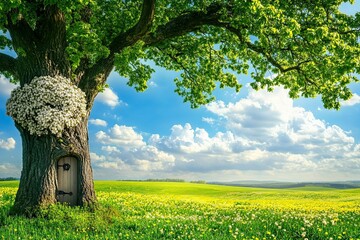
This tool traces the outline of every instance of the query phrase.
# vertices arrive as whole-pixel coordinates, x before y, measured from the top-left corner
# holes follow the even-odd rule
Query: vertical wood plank
[[[77,199],[77,165],[77,159],[73,157],[65,157],[60,159],[59,158],[57,170],[58,178],[58,192],[61,191],[68,193],[72,192],[72,195],[67,194],[63,195],[61,194],[57,194],[57,198],[59,202],[67,203],[70,205],[76,205]],[[63,166],[64,164],[68,164],[70,165],[70,169],[68,170],[64,170]]]

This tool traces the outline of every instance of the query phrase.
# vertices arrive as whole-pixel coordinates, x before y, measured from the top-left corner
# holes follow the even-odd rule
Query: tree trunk
[[[111,70],[113,65],[109,65],[108,69],[104,69],[102,65],[89,73],[80,84],[83,72],[72,72],[71,65],[67,55],[66,49],[68,45],[67,39],[65,14],[55,5],[45,5],[36,12],[38,16],[35,29],[30,26],[23,18],[15,22],[8,21],[8,29],[15,49],[18,53],[16,68],[21,87],[31,82],[34,77],[47,76],[55,77],[59,75],[67,78],[71,78],[73,83],[79,87],[86,94],[87,106],[87,112],[86,116],[79,125],[73,128],[64,130],[60,138],[50,134],[41,136],[31,135],[28,130],[16,124],[22,138],[23,158],[23,167],[19,187],[12,213],[31,215],[35,214],[39,208],[57,202],[59,192],[58,175],[58,161],[66,157],[75,158],[77,163],[77,189],[75,205],[84,206],[93,206],[96,202],[93,180],[93,175],[90,160],[87,123],[89,115],[94,99],[98,92],[98,86],[102,86]],[[78,69],[87,69],[86,60],[84,65]]]
[[[87,116],[77,127],[69,129],[65,129],[61,138],[51,135],[40,136],[32,135],[25,129],[18,125],[17,126],[21,134],[23,150],[23,167],[20,182],[13,209],[13,213],[18,214],[24,214],[30,216],[34,215],[40,208],[57,202],[58,187],[57,174],[57,163],[60,158],[71,156],[76,158],[78,162],[77,181],[77,186],[78,192],[76,198],[76,205],[93,207],[96,202],[96,199],[93,182],[93,175],[90,160],[87,123],[88,113]]]

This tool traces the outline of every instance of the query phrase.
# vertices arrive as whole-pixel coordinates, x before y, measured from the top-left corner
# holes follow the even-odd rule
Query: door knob
[[[63,167],[64,172],[65,171],[68,171],[70,168],[71,167],[70,164],[66,163],[62,165],[57,165],[58,169],[59,167]]]

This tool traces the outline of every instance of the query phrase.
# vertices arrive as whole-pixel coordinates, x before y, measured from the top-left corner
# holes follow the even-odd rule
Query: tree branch
[[[162,41],[176,37],[198,30],[201,26],[208,25],[213,25],[219,22],[220,17],[219,12],[221,9],[221,5],[217,3],[213,3],[207,8],[205,12],[190,12],[179,16],[167,23],[158,27],[154,33],[149,34],[142,39],[148,45],[154,45]]]
[[[119,34],[109,45],[110,55],[106,58],[101,59],[91,67],[82,71],[78,71],[78,74],[82,74],[81,75],[79,83],[80,88],[85,89],[89,86],[95,87],[99,84],[103,84],[113,68],[114,62],[115,54],[121,52],[121,50],[136,43],[138,41],[145,35],[149,32],[154,18],[155,8],[155,4],[156,0],[143,0],[142,11],[139,20],[136,25],[131,28],[125,32]],[[94,95],[93,91],[91,94],[89,93],[86,95]],[[91,79],[90,76],[94,76]]]
[[[238,30],[229,24],[225,22],[220,22],[220,11],[223,6],[215,2],[207,8],[205,12],[191,12],[182,15],[161,26],[153,33],[146,35],[143,39],[146,44],[150,46],[155,45],[165,40],[177,37],[188,33],[200,29],[201,26],[208,25],[219,27],[226,29],[231,32],[235,34],[241,42],[247,46],[247,48],[253,51],[262,55],[275,67],[279,69],[283,73],[295,70],[300,70],[300,66],[311,61],[312,60],[306,60],[302,61],[295,65],[286,67],[280,63],[265,49],[250,42],[245,40]],[[232,12],[232,7],[228,5],[227,10],[230,15]]]
[[[181,14],[169,22],[163,25],[161,25],[151,34],[150,30],[154,16],[155,6],[155,0],[143,0],[142,12],[139,20],[136,25],[131,28],[127,31],[118,35],[109,46],[110,51],[110,55],[106,58],[101,59],[91,67],[78,72],[79,80],[78,86],[82,89],[96,89],[96,86],[105,82],[108,75],[113,70],[115,54],[121,52],[121,50],[136,43],[136,42],[140,40],[144,41],[147,46],[154,45],[162,41],[187,34],[198,29],[204,25],[213,25],[220,20],[220,10],[222,9],[222,5],[218,3],[213,3],[204,11],[194,11]],[[87,98],[93,99],[97,93],[95,90],[87,91]]]
[[[6,54],[2,53],[0,53],[0,72],[3,72],[8,73],[15,77],[17,77],[18,73],[16,67],[17,60],[14,58]]]
[[[300,66],[303,64],[310,62],[312,60],[305,60],[300,62],[293,66],[285,67],[280,63],[268,52],[263,48],[254,44],[249,41],[244,39],[241,35],[239,31],[235,28],[227,24],[221,23],[217,23],[216,26],[221,26],[225,28],[236,35],[242,43],[246,45],[249,49],[264,56],[273,66],[277,68],[283,73],[295,70],[300,70]]]
[[[96,75],[111,71],[113,67],[113,63],[115,54],[121,52],[121,50],[136,43],[136,42],[140,40],[144,41],[146,45],[153,45],[166,39],[167,39],[183,35],[199,28],[203,25],[218,21],[219,15],[219,11],[221,8],[221,4],[212,4],[207,8],[205,12],[191,12],[183,14],[172,20],[166,24],[159,26],[154,33],[150,33],[150,28],[154,17],[155,5],[155,0],[143,0],[142,12],[139,20],[136,25],[131,28],[127,31],[118,35],[109,46],[110,51],[110,55],[106,58],[101,59],[91,67],[78,74],[82,74],[80,81],[80,85],[86,85],[89,83],[84,83],[85,79],[88,79],[87,75],[89,74]],[[105,71],[103,66],[107,67]]]
[[[12,11],[7,14],[8,23],[5,27],[8,29],[11,36],[13,42],[13,46],[16,46],[21,48],[27,52],[31,51],[36,48],[35,47],[35,35],[33,30],[30,26],[22,17],[18,16],[19,19],[14,23],[13,24],[12,15],[18,14],[18,9],[13,9]],[[15,51],[17,50],[16,48]]]
[[[117,53],[126,47],[133,45],[135,43],[148,33],[151,27],[154,18],[155,8],[155,4],[156,0],[143,0],[142,9],[141,15],[139,20],[136,25],[131,28],[127,31],[118,35],[111,43],[109,47],[111,54]]]

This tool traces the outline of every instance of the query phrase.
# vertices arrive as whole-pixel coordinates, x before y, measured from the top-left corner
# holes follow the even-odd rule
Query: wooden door
[[[68,203],[70,205],[76,205],[77,201],[77,179],[78,181],[77,174],[77,166],[78,168],[77,159],[73,157],[65,157],[58,160],[57,167],[58,186],[57,193],[57,200],[60,202]]]

